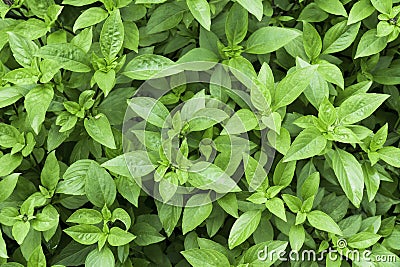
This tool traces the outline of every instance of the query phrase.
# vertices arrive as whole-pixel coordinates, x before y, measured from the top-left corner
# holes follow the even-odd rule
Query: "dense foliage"
[[[399,0],[179,0],[3,0],[0,6],[0,267],[29,266],[192,266],[196,267],[263,266],[399,266],[400,240],[399,212],[400,138],[400,63],[399,59],[400,5]],[[329,251],[320,258],[285,261],[276,254],[263,258],[266,248],[270,251]],[[201,79],[189,84],[187,73]],[[184,64],[186,70],[167,71]],[[355,252],[368,252],[357,258]]]

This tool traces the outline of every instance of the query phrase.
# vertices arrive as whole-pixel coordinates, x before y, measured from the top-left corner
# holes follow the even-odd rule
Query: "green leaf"
[[[352,202],[355,207],[359,207],[363,196],[364,180],[363,172],[360,164],[353,155],[341,149],[336,149],[328,152],[328,154],[331,159],[332,163],[332,167],[341,187],[345,193],[348,199]]]
[[[315,128],[307,128],[300,133],[293,142],[284,158],[284,162],[303,159],[308,158],[315,156],[319,154],[323,151],[326,146],[327,142],[325,138],[319,130]]]
[[[158,213],[159,218],[168,237],[172,234],[180,218],[182,212],[182,208],[183,207],[170,205],[156,201]]]
[[[380,182],[380,177],[378,171],[374,168],[372,167],[370,163],[366,162],[362,165],[362,167],[364,176],[364,180],[367,192],[369,202],[370,202],[374,199],[379,188]]]
[[[235,181],[227,174],[220,168],[214,164],[207,162],[203,161],[199,161],[188,169],[189,175],[189,180],[190,184],[197,188],[204,189],[202,190],[210,189],[222,194],[223,193],[234,192],[240,190],[237,186]]]
[[[46,266],[46,260],[45,256],[43,252],[42,246],[38,246],[33,252],[29,258],[27,265],[29,267],[39,267]]]
[[[30,229],[30,223],[28,222],[18,221],[13,225],[12,230],[12,235],[17,243],[21,245],[24,241]]]
[[[86,258],[85,262],[85,266],[90,267],[114,267],[115,265],[115,259],[113,254],[111,250],[107,247],[104,247],[100,250],[96,248],[89,253]]]
[[[152,172],[155,168],[155,167],[150,160],[148,155],[146,151],[133,151],[128,153],[127,153],[114,158],[102,164],[102,167],[106,168],[111,172],[120,175],[128,177],[141,177],[146,175]]]
[[[334,53],[345,50],[347,48],[352,44],[357,36],[361,23],[357,23],[347,26],[347,21],[343,21],[336,24],[327,31],[324,37],[323,42],[323,54],[329,54]]]
[[[161,5],[155,9],[147,23],[146,30],[148,34],[153,34],[165,31],[170,29],[174,27],[179,24],[183,17],[183,13],[188,9],[185,9],[181,6],[174,3],[167,3],[162,5]]]
[[[374,6],[376,10],[377,10],[381,13],[383,13],[389,15],[391,14],[392,8],[392,0],[371,0],[372,5]]]
[[[95,206],[99,207],[103,207],[104,205],[111,206],[116,198],[116,187],[114,181],[108,172],[106,171],[96,163],[92,163],[89,167],[86,178],[85,189],[86,195],[90,202],[92,202]]]
[[[246,43],[246,48],[245,52],[252,54],[266,54],[275,51],[284,46],[300,35],[301,33],[295,30],[286,28],[282,28],[273,26],[267,26],[269,27],[264,27],[257,30],[252,34],[251,34]]]
[[[42,58],[51,60],[57,62],[61,68],[75,72],[89,72],[91,69],[88,62],[87,56],[85,51],[78,47],[70,43],[61,43],[59,44],[49,44],[40,48],[35,54],[35,56]]]
[[[60,176],[59,177],[60,171],[59,165],[55,155],[55,151],[54,151],[50,153],[46,159],[44,166],[41,173],[41,184],[48,189],[51,190],[55,189],[58,183]]]
[[[182,251],[181,253],[190,264],[194,267],[217,267],[230,266],[230,264],[226,256],[222,254],[222,253],[215,250],[209,249],[192,249],[190,250]]]
[[[67,219],[67,222],[73,223],[86,224],[97,224],[103,221],[103,217],[101,213],[100,212],[96,210],[83,208],[76,211]]]
[[[10,174],[18,167],[19,167],[23,159],[23,157],[19,154],[15,154],[13,155],[9,153],[0,157],[0,176],[6,176]]]
[[[227,119],[229,116],[225,111],[215,108],[202,108],[204,109],[197,110],[191,117],[187,123],[188,123],[189,131],[200,131],[205,130]]]
[[[361,0],[359,1],[353,5],[350,11],[347,24],[350,25],[358,22],[363,20],[371,15],[375,10],[373,6],[371,4],[370,0]]]
[[[379,158],[386,162],[387,163],[395,167],[400,168],[400,148],[392,147],[393,146],[388,146],[378,150]]]
[[[289,239],[292,250],[299,251],[303,245],[305,240],[305,231],[303,225],[294,225],[290,227],[289,235]]]
[[[309,23],[304,21],[303,24],[303,43],[305,51],[307,55],[310,59],[316,59],[319,55],[321,53],[322,47],[322,41],[320,36],[317,30]]]
[[[3,258],[8,258],[6,246],[6,244],[3,238],[1,230],[0,231],[0,257]]]
[[[253,211],[248,211],[244,213],[236,220],[231,229],[229,235],[228,244],[230,250],[237,246],[244,242],[246,239],[250,237],[257,228],[260,222],[261,218],[261,211],[257,210],[251,210]]]
[[[227,19],[225,26],[225,31],[228,42],[232,45],[236,45],[243,41],[247,33],[248,25],[248,14],[246,10],[240,4],[234,3],[231,8],[228,14]]]
[[[287,221],[285,211],[284,204],[282,200],[276,197],[275,197],[271,199],[270,199],[265,203],[268,210],[279,218],[286,222]]]
[[[221,135],[228,134],[238,134],[250,131],[254,129],[258,126],[258,121],[256,117],[252,111],[248,109],[241,109],[237,111],[236,111],[226,123],[222,132],[221,131]]]
[[[109,70],[108,72],[104,72],[99,70],[97,70],[94,75],[94,79],[98,85],[100,89],[104,92],[106,98],[115,85],[116,80],[115,77],[116,74],[114,70]]]
[[[137,26],[134,22],[129,21],[125,21],[123,22],[125,35],[124,42],[124,47],[134,51],[137,52],[138,52],[139,40],[139,30]]]
[[[364,33],[360,40],[359,44],[358,44],[356,53],[354,58],[364,57],[376,54],[382,51],[386,46],[388,41],[388,37],[386,36],[382,37],[378,37],[376,29],[371,29]]]
[[[11,148],[13,147],[22,141],[20,136],[21,134],[15,127],[2,123],[0,123],[0,146],[7,148]]]
[[[360,121],[370,116],[389,96],[384,94],[366,93],[360,93],[349,97],[342,103],[338,109],[338,115],[339,121],[343,124],[352,124]]]
[[[169,111],[160,101],[156,101],[155,99],[147,97],[134,97],[129,103],[129,107],[139,116],[143,119],[152,124],[160,128],[164,127],[165,120],[169,115]]]
[[[54,96],[54,92],[52,86],[48,84],[43,85],[39,85],[30,90],[26,96],[25,95],[25,100],[24,105],[28,115],[27,118],[32,128],[37,135],[39,133],[42,123],[44,122],[46,113]]]
[[[310,83],[313,76],[316,71],[318,66],[311,66],[299,69],[298,69],[289,74],[283,79],[279,83],[275,91],[274,102],[273,106],[275,110],[281,107],[287,106],[297,99]]]
[[[210,6],[206,0],[186,0],[186,2],[190,11],[194,17],[205,29],[209,31],[210,30],[211,22]]]
[[[382,237],[379,235],[374,233],[366,232],[361,232],[354,235],[347,239],[347,245],[350,247],[358,249],[365,249],[372,246],[373,245],[378,242],[378,240]]]
[[[158,55],[147,54],[136,57],[127,64],[123,73],[126,76],[132,79],[141,80],[146,80],[154,76],[160,77],[160,72],[161,72],[169,67],[173,66],[175,63],[169,59],[165,57]]]
[[[317,195],[320,182],[320,176],[319,172],[315,172],[310,175],[310,176],[306,178],[301,188],[301,196],[303,200],[305,200],[309,198]]]
[[[19,90],[17,86],[10,86],[8,87],[4,87],[0,88],[0,108],[3,108],[13,104],[21,98],[24,96],[21,94],[21,90]]]
[[[133,240],[137,237],[136,236],[128,232],[123,230],[118,227],[112,227],[109,232],[107,240],[111,246],[122,246],[128,244]]]
[[[10,32],[8,34],[9,44],[15,59],[21,66],[26,67],[31,67],[34,61],[34,55],[38,48],[37,46],[34,42],[14,33]]]
[[[158,232],[158,230],[148,223],[142,222],[135,224],[132,229],[133,232],[137,237],[134,242],[138,245],[141,246],[148,246],[148,245],[157,243],[162,241],[166,238]]]
[[[263,14],[263,7],[262,0],[237,0],[238,3],[245,8],[248,12],[252,14],[260,21],[261,21]]]
[[[77,30],[95,25],[101,22],[107,18],[108,17],[108,13],[102,8],[98,7],[93,7],[83,11],[76,20],[73,27],[73,31],[76,32]]]
[[[330,216],[325,213],[321,211],[315,210],[316,211],[312,211],[307,214],[307,219],[310,224],[317,229],[331,233],[341,236],[342,232],[340,228]]]
[[[114,138],[109,121],[105,115],[100,113],[94,117],[86,118],[84,121],[84,126],[86,130],[90,137],[91,137],[96,141],[105,146],[112,149],[116,149],[116,146]]]
[[[100,45],[101,51],[106,60],[110,61],[114,59],[122,48],[124,40],[124,27],[121,18],[119,10],[117,9],[110,13],[110,15],[107,19],[103,25],[100,35]]]
[[[317,5],[317,6],[328,13],[336,15],[340,15],[346,17],[347,17],[347,13],[343,5],[340,1],[341,0],[332,0],[328,1],[320,0],[316,0],[314,1]]]
[[[0,192],[0,203],[4,201],[10,197],[14,190],[16,186],[18,180],[19,174],[14,173],[0,180],[0,186],[2,189]]]
[[[208,218],[212,211],[212,204],[208,195],[202,194],[198,194],[193,196],[189,199],[185,208],[183,212],[182,224],[182,228],[183,234],[185,234],[191,231],[201,224],[204,220]]]
[[[88,245],[94,244],[98,242],[100,238],[103,233],[102,232],[99,228],[95,226],[82,224],[83,225],[78,225],[70,227],[64,230],[64,232],[74,239],[77,242],[81,244]]]

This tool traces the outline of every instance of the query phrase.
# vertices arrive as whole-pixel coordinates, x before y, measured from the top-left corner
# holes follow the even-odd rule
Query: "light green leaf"
[[[328,13],[336,15],[340,15],[346,17],[347,17],[347,13],[343,5],[340,1],[341,0],[331,0],[327,1],[323,0],[316,0],[314,1],[317,5],[317,6]]]
[[[347,26],[347,21],[343,21],[336,24],[327,31],[324,37],[323,42],[323,54],[329,54],[338,52],[344,50],[350,46],[354,41],[357,36],[361,23],[357,23]]]
[[[287,106],[297,99],[310,83],[310,82],[314,75],[318,67],[319,66],[309,66],[304,68],[298,69],[293,72],[289,74],[283,79],[279,83],[275,91],[274,102],[273,106],[275,110],[281,107]]]
[[[378,150],[379,158],[386,162],[387,163],[395,167],[400,168],[400,148],[392,147],[393,146],[388,146]]]
[[[293,142],[284,158],[284,162],[303,159],[308,158],[315,156],[319,154],[323,151],[326,146],[327,142],[325,138],[319,130],[315,128],[307,128],[300,133]]]
[[[300,32],[293,29],[282,28],[273,26],[267,26],[269,27],[264,27],[257,30],[249,37],[246,43],[246,52],[252,54],[266,54],[275,51],[284,46],[290,42],[301,34]]]
[[[191,231],[201,224],[205,220],[208,218],[212,211],[212,204],[208,195],[202,194],[198,194],[193,196],[189,199],[185,208],[183,212],[182,224],[182,228],[183,234],[185,234]]]
[[[340,228],[336,223],[330,216],[325,213],[321,211],[315,210],[307,214],[307,219],[310,224],[317,229],[331,233],[338,235],[342,235],[342,232]]]
[[[173,66],[175,63],[169,59],[165,57],[158,55],[147,54],[136,57],[127,64],[123,73],[126,76],[132,79],[141,80],[146,80],[154,76],[160,77],[160,72],[161,72],[169,67]]]
[[[225,31],[227,39],[230,45],[234,45],[238,44],[243,41],[247,33],[248,25],[248,14],[246,10],[242,6],[235,2],[232,6],[228,14],[227,19],[225,26]]]
[[[229,259],[228,261],[227,257],[220,252],[210,249],[193,249],[189,250],[183,251],[181,253],[190,264],[194,267],[223,267],[230,266]]]
[[[46,113],[49,107],[54,95],[54,90],[50,84],[45,84],[43,85],[39,85],[35,87],[29,91],[25,98],[24,106],[28,114],[27,118],[32,128],[36,134],[39,134],[40,129],[43,122],[44,122]]]
[[[375,29],[371,29],[364,33],[359,42],[355,56],[355,59],[360,57],[364,57],[379,53],[380,52],[386,47],[388,41],[388,37],[386,36],[382,37],[378,37],[377,34],[377,30]]]
[[[261,21],[263,14],[263,7],[262,0],[237,0],[237,2],[245,8],[248,12],[252,14],[260,21]]]
[[[260,222],[261,218],[261,211],[257,210],[251,210],[253,211],[248,211],[244,213],[236,220],[231,229],[230,232],[228,241],[229,249],[232,249],[237,246],[244,242],[246,239],[250,237],[257,228]]]
[[[84,126],[86,130],[90,137],[91,137],[96,141],[105,146],[112,149],[116,149],[116,146],[114,138],[109,121],[105,115],[100,113],[94,117],[86,118],[84,121]]]
[[[107,247],[104,247],[100,250],[96,248],[87,255],[85,262],[85,266],[88,267],[114,267],[115,265],[115,259],[113,254],[111,250],[106,246]]]
[[[86,10],[81,14],[79,16],[76,20],[73,27],[73,31],[75,32],[80,29],[92,26],[101,22],[107,18],[108,17],[108,13],[102,8],[98,7],[93,7]]]
[[[186,0],[186,2],[190,11],[194,17],[203,27],[209,31],[210,30],[211,22],[210,6],[206,0]]]
[[[360,249],[365,249],[372,246],[373,245],[378,242],[378,240],[382,237],[379,235],[374,233],[368,232],[361,232],[354,235],[347,239],[347,242],[348,246],[353,248]]]
[[[343,124],[352,124],[360,121],[370,116],[389,96],[385,94],[367,93],[360,93],[349,97],[342,103],[338,109],[338,115],[339,121]]]
[[[78,225],[70,227],[64,230],[64,232],[74,239],[77,242],[81,244],[88,245],[95,244],[100,238],[103,233],[102,232],[98,227],[90,225],[86,225],[82,224],[83,225]]]
[[[100,45],[101,51],[106,60],[110,61],[114,59],[122,48],[124,40],[124,27],[121,18],[120,13],[118,8],[110,13],[110,15],[107,19],[103,25],[100,35]]]
[[[363,172],[360,164],[353,155],[341,149],[328,151],[328,155],[331,159],[332,163],[332,167],[337,178],[340,184],[348,199],[352,202],[355,207],[359,207],[363,196],[364,180]]]
[[[137,237],[129,232],[123,230],[118,227],[112,227],[109,232],[107,240],[111,246],[122,246],[128,244]]]
[[[71,223],[88,224],[97,224],[103,221],[103,217],[101,213],[99,211],[92,209],[83,208],[83,209],[76,210],[67,220],[67,222]]]
[[[371,4],[370,0],[361,0],[354,4],[353,5],[350,11],[347,24],[350,25],[358,22],[370,16],[375,10],[373,6]]]
[[[44,166],[41,173],[41,184],[49,190],[51,190],[55,189],[58,183],[60,176],[60,170],[59,165],[57,159],[55,155],[55,151],[54,151],[50,153],[46,159]]]
[[[374,6],[376,10],[377,10],[381,13],[383,13],[389,15],[391,14],[392,8],[392,0],[371,0],[372,5]]]

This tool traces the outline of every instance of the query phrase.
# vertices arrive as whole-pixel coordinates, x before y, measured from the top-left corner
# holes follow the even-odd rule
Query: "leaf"
[[[247,33],[248,25],[248,14],[246,10],[240,4],[234,3],[232,6],[228,14],[227,19],[225,26],[225,31],[227,39],[230,45],[234,45],[238,44],[243,41]]]
[[[111,246],[122,246],[128,244],[137,237],[129,232],[123,230],[118,227],[112,227],[109,232],[107,240]]]
[[[35,56],[46,59],[52,60],[58,63],[61,68],[75,72],[88,72],[92,69],[89,66],[88,60],[85,52],[80,48],[70,43],[61,43],[59,44],[49,44],[40,48],[35,54]]]
[[[155,9],[147,23],[146,28],[148,34],[153,34],[165,31],[170,29],[174,27],[179,24],[183,17],[183,13],[185,9],[178,5],[174,3],[167,3],[162,5]]]
[[[85,189],[86,195],[90,202],[92,202],[95,206],[99,207],[103,207],[104,205],[111,206],[115,200],[116,196],[116,187],[114,181],[110,175],[101,167],[97,163],[92,163],[89,167],[85,183]]]
[[[186,0],[186,2],[190,11],[194,17],[206,30],[210,31],[211,21],[210,7],[207,1],[205,0]]]
[[[350,25],[358,22],[370,16],[375,10],[373,6],[371,4],[370,0],[360,0],[353,5],[349,13],[348,21],[347,24]]]
[[[141,246],[146,246],[148,245],[157,243],[162,241],[166,238],[158,232],[158,230],[149,224],[144,222],[140,222],[135,224],[132,229],[133,232],[137,237],[134,242],[138,245]]]
[[[341,236],[342,232],[340,228],[330,216],[323,212],[321,211],[316,210],[309,212],[307,215],[307,219],[310,224],[317,229],[331,233]]]
[[[284,204],[282,200],[276,197],[275,197],[271,199],[270,199],[265,203],[268,210],[279,218],[286,222],[287,221],[285,211]]]
[[[111,128],[111,127],[107,118],[105,115],[100,113],[94,117],[84,119],[84,126],[86,130],[90,137],[91,137],[96,141],[105,146],[112,149],[116,149],[116,146],[113,134]]]
[[[209,249],[192,249],[190,250],[182,251],[181,253],[190,264],[194,267],[203,267],[230,266],[230,264],[226,256],[222,254],[222,253],[215,250]]]
[[[381,13],[383,13],[389,15],[391,14],[392,8],[392,0],[371,0],[372,5],[374,6],[376,10],[377,10]]]
[[[237,0],[237,2],[245,8],[248,12],[252,14],[260,21],[261,21],[263,14],[263,5],[261,0]]]
[[[225,111],[215,108],[204,108],[195,112],[192,116],[188,121],[187,124],[188,122],[189,131],[200,131],[205,130],[229,118],[229,116]]]
[[[108,17],[108,13],[102,8],[98,7],[93,7],[83,11],[76,20],[73,27],[73,31],[76,32],[77,30],[95,25],[101,22],[107,18]]]
[[[0,88],[0,108],[3,108],[15,103],[17,101],[21,98],[23,97],[23,96],[17,86],[10,86],[8,87],[4,87]]]
[[[31,67],[33,62],[34,62],[34,55],[35,53],[38,49],[37,45],[32,41],[26,39],[21,36],[11,32],[8,32],[8,36],[10,47],[13,53],[13,55],[15,59],[21,66],[26,67]]]
[[[77,242],[81,244],[88,245],[95,244],[100,238],[103,233],[102,232],[98,227],[90,225],[86,225],[82,224],[83,225],[78,225],[70,227],[64,230],[64,232],[74,239]]]
[[[103,217],[101,213],[99,211],[92,209],[88,209],[84,208],[76,211],[67,219],[67,222],[71,223],[86,224],[97,224],[103,221]]]
[[[146,175],[152,172],[155,168],[155,167],[150,160],[148,155],[146,151],[132,151],[114,158],[102,164],[102,168],[103,167],[116,174],[128,177],[141,177]]]
[[[304,21],[303,24],[303,43],[305,51],[307,55],[310,59],[316,59],[319,55],[321,53],[322,47],[322,41],[317,30],[309,23]]]
[[[100,250],[96,248],[89,253],[86,258],[85,262],[85,266],[90,267],[114,267],[115,265],[115,259],[113,254],[111,250],[107,247],[104,247]]]
[[[48,189],[51,190],[55,189],[58,183],[60,176],[59,177],[60,171],[60,170],[58,162],[55,153],[55,151],[54,151],[50,153],[46,159],[44,166],[41,173],[41,184]]]
[[[46,113],[54,96],[54,92],[52,86],[48,84],[43,85],[39,85],[30,90],[25,97],[24,106],[28,114],[27,118],[32,128],[36,134],[39,134],[40,129],[43,122],[44,122]]]
[[[343,124],[352,124],[360,121],[370,116],[389,96],[384,94],[366,93],[360,93],[349,97],[342,103],[338,109],[338,115],[339,121]]]
[[[211,213],[212,209],[212,204],[208,195],[202,194],[198,194],[192,196],[188,201],[186,206],[183,212],[182,224],[182,228],[183,234],[185,234],[191,231],[201,224],[204,220],[208,218]]]
[[[41,246],[38,246],[33,252],[29,258],[27,265],[29,267],[39,267],[46,266],[46,259]]]
[[[246,239],[250,237],[257,228],[260,222],[261,218],[261,211],[257,210],[251,210],[253,211],[248,211],[244,213],[236,220],[231,229],[229,235],[228,244],[230,250],[237,246],[244,242]]]
[[[374,199],[379,188],[380,182],[380,177],[378,171],[372,167],[370,163],[365,162],[362,166],[364,177],[364,181],[367,192],[369,202],[370,202]]]
[[[323,54],[330,54],[345,50],[347,48],[352,44],[357,36],[360,27],[360,23],[356,23],[348,26],[345,20],[336,24],[327,31],[324,37],[323,42]]]
[[[317,69],[317,66],[310,66],[304,68],[298,69],[293,72],[289,74],[283,79],[279,83],[275,90],[274,103],[273,107],[276,109],[286,106],[290,104],[298,98],[301,94],[307,87],[312,79],[314,74]]]
[[[182,211],[182,207],[178,206],[169,205],[164,203],[158,202],[156,202],[157,206],[158,214],[159,218],[168,237],[172,234],[180,218]]]
[[[204,189],[202,190],[210,189],[216,192],[221,194],[240,190],[237,186],[235,181],[229,176],[220,168],[214,164],[207,162],[203,161],[199,161],[188,169],[189,175],[189,180],[190,184],[197,188]]]
[[[68,167],[63,176],[63,181],[59,181],[56,191],[58,193],[73,195],[85,195],[85,183],[89,168],[95,161],[89,160],[79,160]]]
[[[275,51],[284,46],[300,35],[298,31],[291,29],[283,28],[272,26],[267,26],[269,27],[264,27],[257,30],[252,34],[251,34],[246,43],[246,48],[245,52],[252,54],[266,54]]]
[[[1,180],[0,181],[0,188],[2,188],[2,190],[0,192],[0,203],[6,200],[10,197],[13,192],[15,188],[20,174],[18,174],[14,173],[14,174],[9,175]]]
[[[347,239],[347,243],[349,247],[355,248],[358,249],[365,249],[372,246],[373,245],[381,238],[381,236],[377,234],[368,232],[361,232],[354,235]]]
[[[336,15],[340,15],[346,17],[347,17],[347,13],[342,3],[338,0],[332,0],[328,1],[320,0],[316,0],[314,1],[317,5],[317,6],[328,13]]]
[[[393,146],[388,146],[378,150],[379,158],[386,162],[387,163],[395,167],[400,168],[400,148],[392,147]]]
[[[386,36],[382,37],[378,37],[376,29],[371,29],[364,33],[360,40],[359,44],[358,44],[356,53],[354,58],[364,57],[379,53],[380,52],[386,47],[388,41],[388,37]]]
[[[106,60],[110,61],[114,59],[122,48],[124,40],[124,27],[121,18],[119,10],[117,9],[110,13],[110,16],[108,17],[103,25],[100,35],[100,45],[101,51]]]
[[[143,119],[152,124],[160,128],[164,127],[165,120],[169,115],[169,111],[160,101],[156,101],[155,99],[147,97],[134,97],[129,103],[129,107],[139,116]]]
[[[236,111],[226,123],[222,132],[221,131],[221,135],[228,134],[238,134],[250,131],[254,129],[258,126],[258,121],[256,117],[252,111],[248,109],[241,109],[237,111]]]
[[[325,138],[320,131],[315,128],[307,128],[300,133],[293,142],[289,149],[284,158],[284,162],[286,162],[308,158],[315,156],[319,154],[323,151],[326,146],[327,142]]]
[[[128,63],[124,70],[123,75],[124,75],[132,79],[141,80],[146,80],[154,76],[160,77],[165,69],[174,65],[175,63],[169,59],[159,55],[154,55],[147,54],[136,57]]]
[[[294,225],[290,227],[289,235],[289,239],[292,250],[299,251],[303,245],[303,244],[305,240],[305,231],[303,225]]]
[[[6,258],[7,260],[8,256],[7,253],[6,244],[3,238],[1,230],[0,231],[0,257],[2,258]]]
[[[331,150],[328,154],[332,161],[332,167],[341,187],[345,193],[348,199],[352,202],[355,207],[359,207],[363,196],[364,180],[363,172],[360,164],[353,155],[341,149]]]
[[[9,153],[0,157],[0,176],[6,176],[12,173],[15,169],[19,167],[22,162],[23,158],[20,154],[15,154],[13,155]]]

